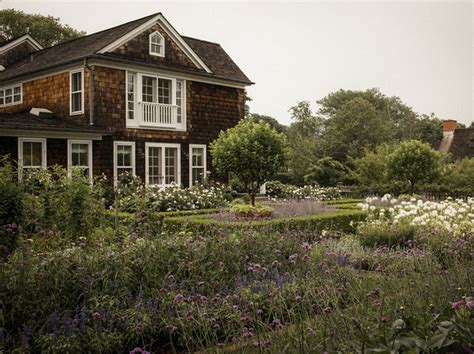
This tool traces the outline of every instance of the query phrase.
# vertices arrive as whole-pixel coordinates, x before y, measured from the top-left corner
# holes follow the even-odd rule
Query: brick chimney
[[[448,119],[443,121],[443,136],[450,136],[454,135],[454,131],[457,127],[457,121],[452,119]]]

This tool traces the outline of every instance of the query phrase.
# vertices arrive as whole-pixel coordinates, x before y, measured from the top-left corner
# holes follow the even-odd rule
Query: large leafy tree
[[[321,118],[312,113],[309,101],[302,101],[290,108],[292,122],[285,132],[288,140],[290,157],[288,167],[294,183],[300,184],[304,183],[304,177],[307,173],[309,167],[317,162],[322,156],[322,143],[323,123]]]
[[[325,157],[320,159],[314,164],[309,167],[307,175],[305,176],[305,180],[310,183],[315,182],[322,186],[336,186],[338,183],[343,181],[346,176],[347,172],[346,167],[338,161],[335,160],[330,157]]]
[[[415,192],[416,185],[420,183],[427,183],[432,181],[440,175],[442,157],[440,153],[432,149],[428,144],[415,140],[402,142],[388,158],[388,170],[391,177],[401,181],[409,182],[411,190],[411,194]]]
[[[272,177],[286,164],[288,155],[286,140],[284,136],[273,129],[269,125],[262,121],[257,123],[251,119],[241,120],[238,125],[225,131],[220,133],[219,137],[211,145],[211,153],[213,160],[213,164],[218,173],[225,174],[231,173],[237,177],[243,188],[251,197],[252,205],[255,205],[255,197],[261,186]]]
[[[38,14],[30,14],[12,9],[0,10],[0,25],[3,29],[0,33],[0,40],[6,41],[26,33],[30,34],[44,47],[48,47],[85,35],[85,32],[76,30],[67,25],[61,24],[60,19],[52,16],[45,16]]]
[[[325,144],[328,155],[342,162],[346,162],[349,156],[354,157],[361,157],[367,149],[372,150],[381,143],[392,140],[392,132],[389,125],[385,122],[383,118],[377,111],[373,104],[361,97],[357,97],[345,102],[339,107],[326,123],[325,140]]]
[[[287,129],[287,126],[283,125],[282,124],[278,122],[278,120],[270,116],[254,113],[250,113],[247,115],[247,119],[252,119],[256,122],[258,122],[262,121],[266,123],[271,127],[277,131],[277,132],[282,133]]]

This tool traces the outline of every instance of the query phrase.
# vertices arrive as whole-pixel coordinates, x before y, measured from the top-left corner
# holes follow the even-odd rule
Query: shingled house
[[[449,152],[454,160],[459,160],[465,158],[469,158],[474,157],[474,128],[458,128],[457,120],[444,120],[443,123],[443,138],[441,142],[439,147],[439,151],[445,152]]]
[[[162,14],[158,13],[58,45],[43,49],[31,36],[26,35],[0,45],[0,155],[8,154],[20,165],[20,171],[57,164],[70,168],[82,168],[89,177],[102,174],[115,179],[122,173],[128,171],[140,176],[147,185],[165,186],[173,183],[188,186],[200,180],[210,168],[208,145],[217,137],[219,132],[235,125],[244,115],[244,88],[252,83],[227,54],[219,44],[180,35]]]

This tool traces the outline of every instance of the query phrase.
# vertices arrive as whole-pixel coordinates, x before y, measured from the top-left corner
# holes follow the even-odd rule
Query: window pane
[[[117,167],[127,167],[131,168],[132,166],[132,146],[119,145],[118,147],[117,145]]]
[[[89,163],[89,145],[87,144],[72,144],[71,148],[72,152],[72,166],[76,166],[87,167]]]
[[[135,98],[135,86],[134,88],[135,82],[135,74],[133,73],[128,73],[127,80],[127,89],[128,89],[127,93],[128,107],[127,106],[128,112],[128,118],[130,119],[134,119]]]
[[[165,148],[165,184],[171,184],[169,183],[177,182],[177,149],[175,148]]]
[[[155,94],[156,82],[156,78],[149,77],[147,76],[143,76],[142,81],[142,100],[145,102],[155,102]]]
[[[72,112],[77,112],[82,110],[82,95],[79,91],[79,93],[73,93],[71,97],[72,101]]]
[[[148,153],[149,157],[148,158],[148,162],[149,184],[153,185],[162,183],[162,173],[161,168],[162,164],[161,159],[161,155],[162,151],[160,147],[149,147]]]
[[[23,144],[23,166],[28,167],[41,167],[43,158],[42,151],[42,142],[32,142],[24,141]]]
[[[203,181],[204,177],[204,168],[192,168],[192,184],[199,183],[200,183]]]
[[[14,94],[20,94],[21,90],[20,86],[16,86],[15,88],[14,86]]]
[[[176,83],[176,95],[177,115],[177,122],[180,123],[182,122],[182,113],[183,97],[182,99],[183,91],[183,81],[181,80],[177,80]]]
[[[82,73],[80,72],[76,72],[78,73],[73,73],[71,76],[72,81],[71,86],[71,90],[72,92],[81,91],[82,89]]]
[[[203,161],[204,149],[202,148],[193,148],[192,151],[192,166],[195,167],[203,167],[204,163]]]
[[[159,79],[158,82],[158,102],[164,104],[170,104],[171,102],[171,80],[163,79]]]

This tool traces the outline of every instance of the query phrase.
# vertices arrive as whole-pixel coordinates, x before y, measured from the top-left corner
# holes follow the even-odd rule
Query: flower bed
[[[332,187],[322,187],[311,185],[301,187],[293,186],[295,185],[284,184],[278,181],[271,181],[266,183],[266,187],[267,195],[272,198],[276,200],[310,199],[314,200],[325,201],[340,199],[341,197],[340,191],[336,188]]]

